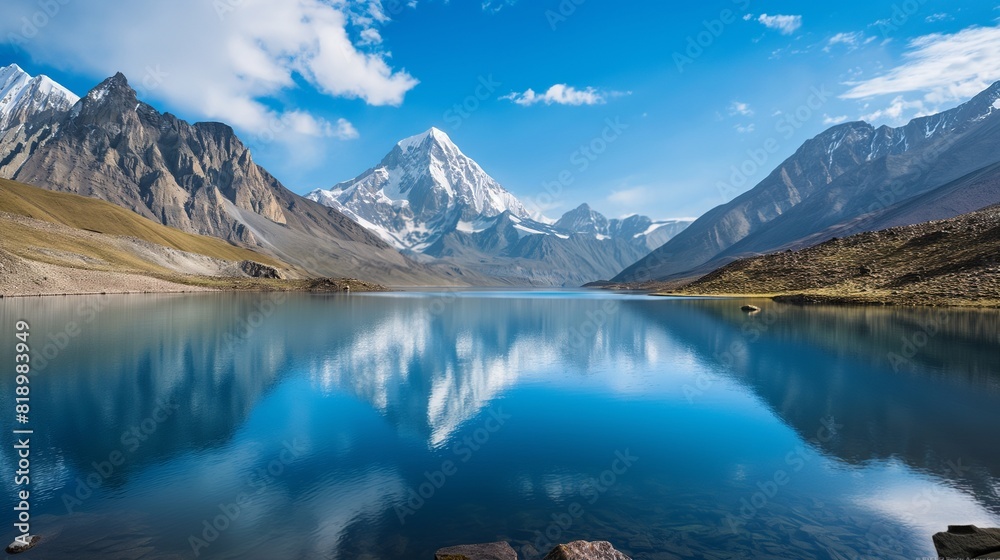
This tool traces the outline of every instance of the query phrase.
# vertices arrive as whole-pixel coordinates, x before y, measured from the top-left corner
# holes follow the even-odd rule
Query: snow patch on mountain
[[[0,129],[6,129],[18,118],[23,119],[34,114],[51,109],[59,111],[67,110],[79,100],[79,96],[44,75],[33,77],[15,64],[0,68]]]

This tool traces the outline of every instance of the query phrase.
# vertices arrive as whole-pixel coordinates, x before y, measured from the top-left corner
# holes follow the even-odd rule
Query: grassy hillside
[[[1000,306],[1000,205],[953,218],[859,234],[833,240],[802,250],[770,254],[736,261],[672,292],[676,294],[777,296],[787,301],[879,304]]]
[[[8,180],[0,179],[0,212],[6,212],[84,230],[116,236],[131,236],[159,245],[224,260],[237,261],[250,260],[278,267],[286,266],[271,257],[246,249],[234,246],[217,238],[186,233],[157,223],[125,209],[101,200],[47,190]]]
[[[172,274],[171,270],[143,259],[98,235],[82,235],[70,229],[41,228],[29,222],[15,220],[0,215],[0,247],[10,253],[26,259],[57,265],[94,270],[121,271],[161,275]]]

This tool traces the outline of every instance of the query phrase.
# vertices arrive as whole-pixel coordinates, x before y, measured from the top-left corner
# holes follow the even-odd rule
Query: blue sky
[[[891,125],[956,105],[1000,78],[1000,11],[994,3],[917,0],[824,2],[728,0],[693,3],[593,0],[294,0],[181,0],[157,5],[119,0],[7,0],[0,28],[0,65],[15,61],[32,74],[44,73],[82,95],[106,76],[122,70],[147,102],[189,120],[222,120],[235,126],[259,162],[299,194],[351,178],[378,162],[397,140],[436,125],[514,194],[553,218],[585,201],[611,217],[640,212],[656,218],[696,216],[753,186],[808,138],[837,123],[853,119]]]

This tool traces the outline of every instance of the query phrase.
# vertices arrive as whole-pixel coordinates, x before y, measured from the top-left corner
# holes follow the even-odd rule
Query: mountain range
[[[555,220],[532,214],[521,201],[503,187],[457,147],[446,133],[433,127],[425,132],[399,141],[380,162],[357,177],[326,190],[315,190],[306,197],[336,209],[357,221],[406,254],[430,258],[509,283],[578,286],[591,281],[609,278],[685,228],[691,220],[654,221],[638,214],[624,219],[608,219],[584,204]]]
[[[609,219],[583,204],[554,220],[533,212],[461,150],[444,131],[434,128],[395,143],[381,161],[354,178],[300,197],[260,167],[230,126],[220,123],[189,123],[142,102],[121,73],[107,79],[81,98],[44,76],[32,77],[13,64],[0,70],[0,176],[49,189],[99,198],[181,231],[212,236],[285,262],[292,276],[353,276],[394,285],[574,286],[610,278],[621,284],[692,280],[741,258],[808,247],[836,237],[953,217],[1000,202],[1000,82],[954,109],[918,118],[898,128],[851,121],[831,128],[810,139],[749,191],[693,220],[655,220],[639,215]]]
[[[623,283],[693,279],[740,258],[811,246],[835,237],[957,216],[1000,201],[1000,89],[998,82],[959,107],[933,115],[917,118],[902,127],[873,126],[865,122],[849,122],[831,128],[809,140],[751,190],[706,213],[685,230],[613,279]]]
[[[273,256],[294,267],[303,275],[352,276],[398,285],[519,285],[572,286],[612,276],[688,225],[684,220],[658,222],[639,216],[610,221],[583,205],[559,220],[533,219],[523,204],[459,149],[446,134],[436,128],[399,142],[379,165],[329,191],[317,191],[304,198],[292,192],[257,164],[230,126],[220,123],[189,123],[142,102],[121,73],[107,79],[81,98],[44,76],[32,77],[14,64],[0,70],[3,96],[0,106],[0,177],[105,200],[182,231],[212,236]]]

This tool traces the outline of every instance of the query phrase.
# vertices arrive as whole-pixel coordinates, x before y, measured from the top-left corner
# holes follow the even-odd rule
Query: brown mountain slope
[[[73,228],[115,236],[129,236],[174,249],[229,261],[251,260],[280,268],[287,268],[285,264],[269,256],[227,243],[217,238],[187,233],[165,226],[108,202],[68,193],[55,192],[0,178],[0,211],[24,216]]]
[[[770,254],[736,261],[672,292],[676,294],[728,294],[777,296],[785,301],[925,305],[949,305],[1000,306],[1000,204],[950,219],[863,233],[829,241],[803,250]]]
[[[213,289],[250,290],[340,291],[349,286],[352,291],[381,290],[380,286],[347,278],[297,279],[303,272],[265,255],[229,244],[216,238],[187,233],[164,226],[107,202],[66,193],[55,192],[0,179],[0,297],[13,296],[95,293],[183,292]],[[248,277],[269,271],[259,265],[246,266],[247,261],[264,263],[277,269],[284,279]]]

